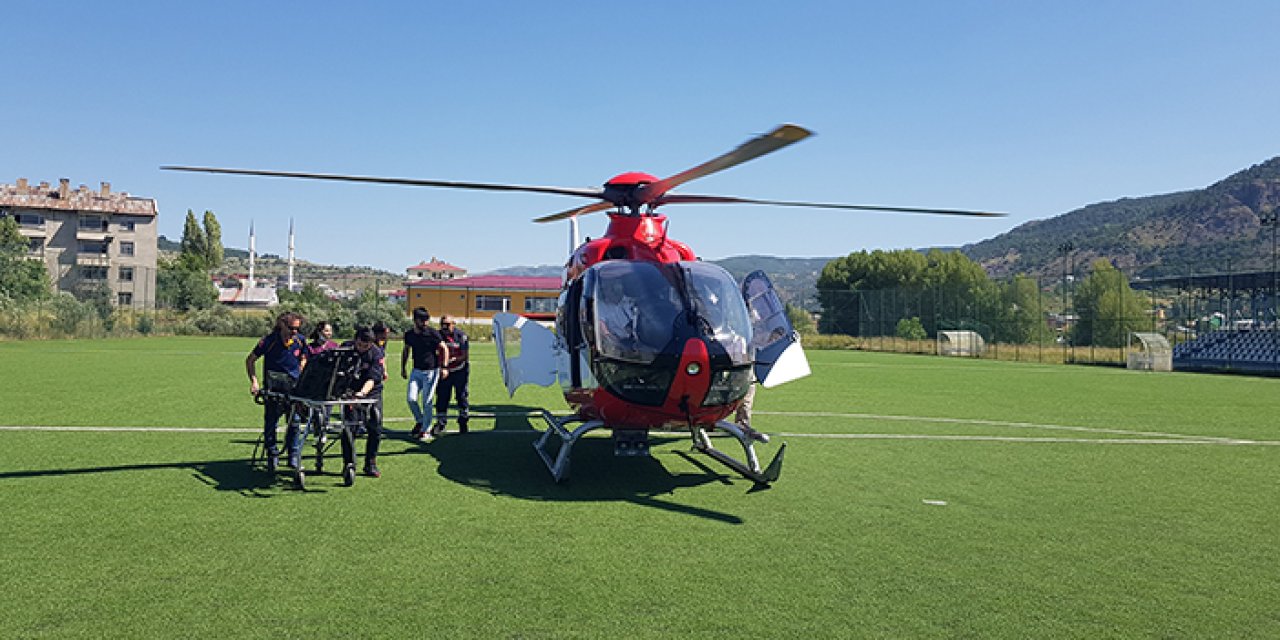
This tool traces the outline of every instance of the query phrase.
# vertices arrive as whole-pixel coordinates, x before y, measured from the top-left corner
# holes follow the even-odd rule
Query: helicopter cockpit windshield
[[[594,298],[595,334],[598,351],[605,357],[635,363],[651,363],[661,354],[673,338],[674,326],[683,310],[679,297],[668,280],[654,263],[619,261],[610,261],[597,266],[595,276],[596,290]]]
[[[750,342],[752,329],[747,309],[737,285],[726,271],[715,265],[699,262],[684,262],[669,264],[634,261],[608,261],[594,266],[594,295],[595,339],[598,352],[607,358],[641,364],[652,363],[664,354],[678,354],[686,339],[698,337],[706,339],[714,356],[719,353],[727,355],[729,366],[751,364]]]

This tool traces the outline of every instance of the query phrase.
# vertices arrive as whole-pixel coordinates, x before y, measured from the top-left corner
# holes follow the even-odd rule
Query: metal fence
[[[1175,348],[1175,363],[1181,361],[1179,368],[1228,369],[1257,373],[1280,372],[1280,332],[1276,331],[1277,299],[1273,273],[1216,274],[1155,279],[1131,278],[1117,269],[1115,286],[1101,293],[1097,287],[1084,291],[1085,281],[1069,273],[1058,279],[1023,278],[998,280],[978,288],[904,288],[864,291],[819,290],[819,332],[856,337],[858,348],[924,354],[938,353],[937,338],[942,331],[973,331],[982,337],[986,348],[977,356],[1009,360],[1110,365],[1125,365],[1129,352],[1139,347],[1131,338],[1134,331],[1163,334]],[[1218,346],[1209,352],[1209,342]]]

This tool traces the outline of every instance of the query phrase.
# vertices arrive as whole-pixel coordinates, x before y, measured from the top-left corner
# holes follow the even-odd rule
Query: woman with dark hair
[[[333,332],[332,324],[328,321],[318,321],[310,336],[310,340],[307,345],[308,356],[314,356],[325,351],[336,348],[338,344],[332,340]]]

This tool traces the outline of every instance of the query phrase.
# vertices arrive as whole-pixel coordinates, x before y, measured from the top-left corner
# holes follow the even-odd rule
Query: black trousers
[[[377,403],[367,406],[352,407],[351,410],[362,414],[363,422],[366,429],[366,439],[365,466],[375,464],[382,437],[382,398],[380,394],[375,397]],[[349,427],[345,431],[342,440],[343,457],[345,462],[354,464],[355,458],[353,438],[346,434],[353,429]]]
[[[459,424],[465,426],[469,419],[469,366],[457,371],[451,371],[448,376],[437,382],[435,402],[435,419],[438,424],[447,424],[447,411],[451,397],[455,398],[458,409],[458,418]]]
[[[263,441],[267,457],[274,457],[279,455],[277,432],[278,423],[281,417],[287,417],[289,412],[287,403],[278,402],[268,397],[263,405],[264,409],[264,420]]]

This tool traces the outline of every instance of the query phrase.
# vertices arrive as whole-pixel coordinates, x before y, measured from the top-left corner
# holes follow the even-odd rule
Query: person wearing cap
[[[448,350],[440,333],[429,325],[429,313],[423,306],[413,309],[413,329],[405,332],[401,363],[401,376],[409,381],[407,387],[407,401],[416,423],[410,435],[421,440],[430,438],[431,434],[424,426],[430,427],[433,416],[432,399],[438,380],[449,374],[443,367],[449,358]],[[413,359],[412,375],[407,372],[406,367],[411,354]]]
[[[448,407],[452,395],[458,407],[458,425],[460,433],[468,433],[469,411],[469,344],[467,334],[457,326],[450,316],[444,315],[439,320],[440,330],[448,355],[444,368],[448,375],[437,384],[435,405],[436,419],[433,433],[438,434],[445,430],[448,420]]]
[[[363,424],[367,435],[364,468],[364,474],[373,477],[380,477],[381,473],[377,465],[377,457],[382,437],[381,419],[382,415],[382,398],[383,382],[385,378],[384,355],[376,345],[376,341],[373,331],[367,328],[358,328],[354,340],[343,344],[344,348],[354,346],[357,354],[355,389],[354,397],[360,399],[369,398],[376,399],[376,403],[365,410]],[[342,443],[344,460],[354,460],[353,443],[349,438],[343,438]]]
[[[302,315],[287,311],[277,317],[275,330],[260,340],[247,356],[245,362],[246,371],[250,381],[250,394],[256,397],[263,388],[256,371],[256,363],[259,358],[263,359],[263,378],[267,383],[267,389],[287,392],[297,380],[306,361],[306,344],[300,333],[303,322]],[[273,474],[277,470],[279,450],[276,431],[280,417],[287,413],[287,403],[274,401],[269,398],[263,403],[264,409],[263,441],[268,472]],[[295,468],[299,465],[299,452],[291,445],[294,441],[293,432],[298,427],[291,423],[286,429],[286,443],[290,443],[289,464]]]

